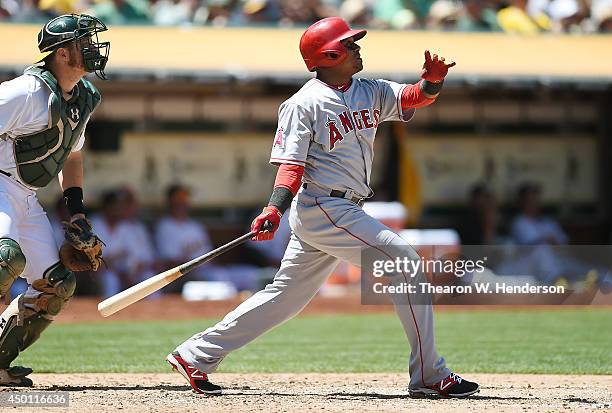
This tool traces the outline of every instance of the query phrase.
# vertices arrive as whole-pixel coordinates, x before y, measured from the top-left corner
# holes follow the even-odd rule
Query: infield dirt
[[[397,412],[401,411],[454,412],[527,412],[612,411],[612,376],[501,375],[477,374],[465,376],[481,383],[481,392],[468,400],[444,399],[440,400],[411,399],[406,392],[406,374],[215,374],[213,380],[224,387],[224,395],[207,397],[193,393],[180,375],[170,374],[36,374],[31,376],[37,385],[33,388],[19,391],[69,391],[69,412],[181,412],[190,411],[213,412],[296,412],[316,411],[337,412]],[[56,412],[62,409],[54,408],[27,408],[23,411],[43,411]],[[11,391],[5,388],[0,391]]]
[[[471,398],[463,400],[446,399],[442,400],[410,399],[407,390],[407,374],[396,373],[348,374],[287,373],[277,374],[214,374],[211,379],[224,387],[224,396],[205,397],[192,393],[183,378],[176,373],[160,374],[106,374],[32,374],[35,388],[18,391],[69,391],[70,403],[68,410],[55,407],[34,409],[30,407],[10,411],[85,412],[183,412],[187,411],[208,412],[304,412],[308,411],[345,412],[393,412],[398,411],[447,412],[556,412],[585,411],[612,412],[612,376],[573,375],[463,374],[468,378],[481,383],[481,392]],[[240,299],[220,302],[185,303],[179,297],[167,296],[160,300],[144,300],[106,319],[102,318],[96,310],[97,299],[74,299],[58,319],[59,323],[88,322],[100,322],[220,317],[240,303]],[[304,314],[357,313],[364,312],[357,295],[339,299],[318,297],[305,309]],[[393,308],[384,306],[369,306],[367,312],[391,312]],[[472,311],[491,311],[504,308],[480,306]],[[456,305],[436,311],[453,311],[462,309]],[[0,392],[18,389],[0,388]]]

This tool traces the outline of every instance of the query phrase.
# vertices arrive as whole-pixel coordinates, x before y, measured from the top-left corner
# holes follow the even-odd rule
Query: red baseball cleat
[[[194,392],[202,394],[213,395],[220,395],[222,392],[221,387],[210,382],[208,378],[207,374],[190,365],[184,360],[182,358],[178,352],[174,352],[167,355],[166,359],[173,369],[177,371],[188,380]]]
[[[455,398],[464,398],[476,393],[480,390],[478,383],[468,381],[463,379],[458,374],[451,373],[451,374],[439,382],[425,387],[414,389],[410,389],[409,392],[411,397],[420,397],[437,396]]]

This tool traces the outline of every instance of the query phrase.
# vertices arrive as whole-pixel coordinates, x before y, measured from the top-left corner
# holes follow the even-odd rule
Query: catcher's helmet
[[[300,40],[300,51],[308,69],[311,72],[321,67],[332,67],[341,63],[347,56],[347,50],[340,41],[353,37],[356,42],[367,34],[366,30],[351,30],[347,22],[339,17],[329,17],[318,21],[309,27],[303,34]]]
[[[97,36],[99,32],[107,31],[107,27],[98,18],[84,14],[80,15],[73,14],[57,16],[45,24],[38,34],[38,46],[40,54],[34,63],[38,63],[42,61],[57,49],[64,46],[68,43],[74,41],[84,38],[90,38],[89,44],[77,44],[83,56],[85,68],[88,72],[94,72],[101,78],[105,78],[104,70],[107,62],[110,48],[110,42],[99,42]]]

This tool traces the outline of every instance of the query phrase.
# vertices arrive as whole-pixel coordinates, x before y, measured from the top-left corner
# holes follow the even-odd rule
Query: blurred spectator
[[[548,31],[565,32],[610,32],[612,24],[612,0],[509,0],[505,1],[487,0],[308,0],[25,0],[0,0],[0,20],[7,19],[17,22],[42,21],[63,13],[87,13],[96,15],[109,24],[145,24],[152,23],[159,26],[206,25],[222,27],[227,26],[254,25],[306,26],[324,17],[340,15],[352,25],[362,27],[405,30],[423,27],[434,30],[495,31],[501,28],[506,32],[529,34]]]
[[[277,0],[245,0],[242,10],[244,21],[248,24],[256,24],[275,23],[280,20],[280,8]]]
[[[135,193],[130,187],[125,187],[119,190],[120,201],[122,205],[123,212],[121,226],[126,226],[130,234],[130,243],[132,247],[127,260],[127,270],[131,276],[130,278],[139,281],[151,277],[158,268],[156,265],[156,256],[151,236],[148,230],[139,217],[139,204]]]
[[[151,12],[153,23],[160,26],[176,26],[190,24],[193,20],[194,15],[199,5],[199,0],[158,0],[160,1],[151,2]]]
[[[187,188],[179,184],[174,184],[167,191],[167,198],[168,214],[158,222],[156,230],[156,238],[159,257],[164,260],[164,268],[171,268],[184,263],[213,249],[206,227],[189,217],[190,211],[190,194]],[[258,281],[259,269],[251,265],[237,264],[222,266],[209,263],[203,265],[181,278],[180,282],[173,283],[169,291],[176,292],[180,291],[185,282],[192,280],[223,281],[231,283],[239,290],[255,290],[259,288]]]
[[[363,27],[380,28],[384,28],[384,22],[374,19],[373,10],[372,6],[366,0],[345,0],[340,7],[339,12],[340,17],[341,17],[348,22],[350,26]]]
[[[427,17],[429,14],[432,6],[437,0],[402,0],[402,1],[406,8],[407,8],[414,12],[421,25],[425,27]]]
[[[17,14],[20,8],[19,3],[15,0],[0,0],[0,19],[8,18]]]
[[[171,268],[186,262],[213,249],[207,230],[205,227],[190,217],[190,192],[186,187],[179,184],[175,184],[169,187],[166,194],[167,208],[167,214],[158,221],[155,231],[155,237],[158,254],[163,263],[164,268]],[[205,265],[193,271],[192,278],[204,279]],[[177,283],[175,287],[179,289],[182,284]]]
[[[98,279],[101,284],[101,294],[105,297],[111,296],[121,290],[121,286],[127,283],[127,268],[125,264],[128,253],[128,240],[127,227],[118,226],[122,218],[121,204],[118,191],[108,191],[102,195],[100,204],[101,208],[99,214],[92,216],[92,225],[95,229],[96,233],[105,244],[104,253],[104,259],[105,263],[97,272]]]
[[[517,244],[525,246],[513,249],[514,256],[508,256],[506,261],[496,269],[499,274],[504,275],[529,274],[541,283],[549,285],[555,284],[580,289],[591,289],[597,285],[604,291],[611,292],[612,284],[612,278],[608,274],[608,270],[595,260],[580,256],[580,250],[557,246],[568,244],[569,239],[558,223],[552,219],[541,216],[541,187],[535,183],[525,183],[519,188],[518,197],[519,213],[512,223],[512,237]]]
[[[475,32],[494,31],[500,30],[496,13],[489,1],[473,0],[464,0],[462,12],[457,22],[457,29],[461,31]]]
[[[140,260],[142,245],[138,245],[141,240],[133,230],[134,226],[124,221],[125,195],[123,191],[114,190],[103,194],[101,201],[101,214],[92,217],[92,224],[95,229],[96,233],[105,244],[104,251],[104,258],[105,264],[97,271],[97,278],[101,284],[101,292],[104,297],[113,295],[141,281],[147,274],[143,272],[138,264]]]
[[[101,19],[106,25],[121,24],[145,24],[151,21],[150,16],[149,5],[146,0],[100,0],[88,13],[93,15]]]
[[[477,184],[472,187],[469,196],[469,202],[468,209],[459,226],[459,231],[461,239],[463,245],[491,245],[496,243],[497,239],[498,212],[497,203],[494,194],[483,184]]]
[[[431,6],[427,19],[427,28],[437,30],[456,30],[457,24],[461,11],[460,5],[454,1],[448,0],[436,0]]]
[[[206,22],[215,26],[227,26],[229,23],[235,7],[237,2],[233,0],[207,0],[205,2],[207,9],[207,17]]]
[[[406,29],[416,24],[416,17],[413,11],[406,9],[402,1],[400,0],[381,0],[372,3],[373,10],[373,16],[377,19],[385,23],[388,27],[400,29]]]
[[[591,14],[595,28],[598,32],[605,33],[612,33],[612,0],[592,0]]]
[[[77,14],[81,11],[86,9],[89,5],[87,1],[83,0],[40,0],[38,5],[39,9],[53,15],[57,15],[77,13]]]
[[[536,16],[545,15],[550,18],[552,30],[556,32],[564,32],[581,30],[580,25],[588,14],[588,9],[584,1],[572,0],[530,0],[527,5],[527,11],[530,16]]]
[[[511,233],[514,240],[517,244],[524,245],[534,245],[543,244],[556,245],[567,244],[568,240],[567,236],[558,223],[552,219],[541,216],[541,187],[535,183],[525,183],[519,188],[518,195],[518,201],[519,213],[512,223]]]
[[[505,32],[520,34],[536,34],[545,31],[550,31],[552,28],[552,24],[548,16],[536,8],[533,15],[529,13],[527,0],[510,0],[508,6],[501,9],[497,12],[498,23]]]
[[[280,7],[282,16],[280,22],[281,26],[304,25],[309,25],[322,18],[337,15],[337,10],[328,4],[323,3],[321,0],[280,0]]]
[[[11,0],[0,0],[0,9],[4,8],[5,12],[7,12],[11,20],[15,22],[39,22],[48,20],[51,16],[43,12],[39,7],[39,0],[25,0],[21,1]],[[1,12],[0,10],[0,19],[2,19]]]

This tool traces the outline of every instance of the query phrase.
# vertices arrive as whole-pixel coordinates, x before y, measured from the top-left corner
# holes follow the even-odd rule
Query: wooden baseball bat
[[[220,247],[183,264],[151,277],[121,292],[106,299],[98,304],[98,310],[103,317],[107,317],[128,306],[155,292],[201,265],[213,259],[248,240],[254,236],[257,232],[250,232]]]

